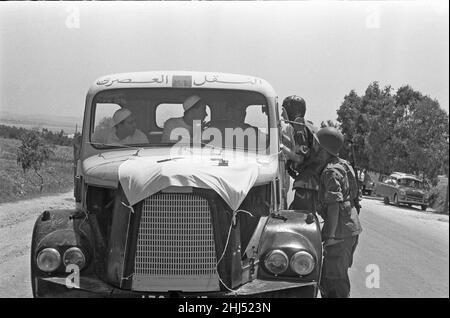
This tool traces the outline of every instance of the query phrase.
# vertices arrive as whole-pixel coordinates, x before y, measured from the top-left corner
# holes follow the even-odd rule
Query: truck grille
[[[190,193],[161,193],[148,197],[143,204],[135,258],[135,268],[132,287],[134,290],[149,291],[166,291],[171,290],[194,291],[206,291],[219,289],[216,267],[216,257],[213,231],[212,227],[209,204],[204,198]]]

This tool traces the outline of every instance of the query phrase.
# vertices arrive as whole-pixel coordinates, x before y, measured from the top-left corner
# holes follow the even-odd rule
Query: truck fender
[[[260,245],[258,249],[258,253],[260,258],[260,263],[263,263],[268,252],[275,249],[282,249],[289,257],[298,250],[305,250],[311,253],[316,261],[316,267],[320,270],[322,262],[322,249],[320,228],[318,219],[314,214],[306,211],[294,210],[282,210],[269,219],[262,235]]]

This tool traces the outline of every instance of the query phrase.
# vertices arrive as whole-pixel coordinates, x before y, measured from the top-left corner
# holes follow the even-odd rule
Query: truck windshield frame
[[[93,148],[102,150],[111,149],[137,147],[169,147],[177,144],[177,140],[168,142],[161,140],[164,129],[157,122],[156,113],[160,105],[173,104],[176,109],[172,118],[180,119],[183,115],[183,102],[190,96],[197,95],[206,103],[209,120],[205,129],[205,121],[196,121],[202,124],[200,132],[213,128],[218,129],[222,135],[219,144],[210,141],[217,138],[206,140],[202,139],[197,142],[191,140],[192,146],[201,146],[210,145],[216,148],[242,150],[251,152],[264,150],[266,153],[270,147],[271,129],[277,129],[276,121],[272,118],[275,114],[274,105],[269,104],[269,99],[260,92],[248,90],[214,89],[158,88],[122,88],[105,90],[96,93],[92,100],[90,113],[89,134],[89,142]],[[122,144],[111,142],[110,136],[117,131],[114,125],[116,119],[114,115],[119,108],[129,108],[134,118],[136,131],[144,132],[149,142],[126,143]],[[245,133],[243,147],[239,146],[236,135],[233,138],[231,147],[223,137],[228,134],[227,128],[240,129]],[[253,147],[253,133],[258,141]],[[186,145],[186,140],[177,139],[182,143]],[[240,133],[239,129],[231,132]],[[252,113],[248,114],[250,108]]]

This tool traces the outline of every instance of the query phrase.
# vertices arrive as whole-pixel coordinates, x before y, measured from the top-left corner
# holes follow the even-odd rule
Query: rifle
[[[361,190],[360,183],[358,173],[356,167],[356,158],[355,154],[353,141],[349,141],[351,149],[352,157],[352,159],[350,163],[356,175],[356,181],[358,189],[358,194],[357,198],[355,198],[353,202],[359,216],[359,214],[361,209],[360,198],[360,188]]]

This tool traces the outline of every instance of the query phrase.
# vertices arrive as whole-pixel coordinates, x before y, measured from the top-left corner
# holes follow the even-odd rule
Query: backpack
[[[361,207],[359,203],[359,189],[357,177],[355,172],[353,168],[349,162],[343,159],[339,159],[340,163],[344,166],[349,185],[349,190],[350,194],[349,201],[351,201],[354,205],[358,211],[358,214]]]
[[[294,122],[296,123],[292,125],[294,129],[294,137],[296,146],[305,146],[309,148],[310,149],[312,148],[313,140],[313,136],[315,129],[315,128],[309,121],[305,121],[305,119],[301,117],[297,117]]]

